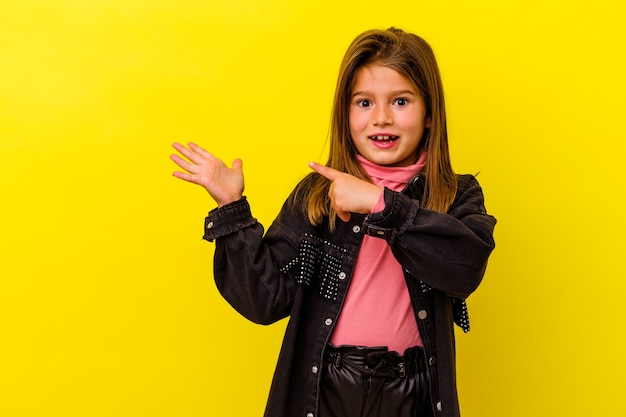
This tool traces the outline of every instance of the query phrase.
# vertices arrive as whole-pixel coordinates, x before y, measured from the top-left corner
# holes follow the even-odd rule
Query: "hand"
[[[336,212],[338,217],[345,222],[349,221],[350,217],[350,212],[363,214],[367,214],[371,212],[377,203],[383,188],[376,185],[347,174],[314,162],[310,162],[309,167],[332,182],[329,191],[329,197],[331,202],[331,206]]]
[[[186,160],[175,154],[170,155],[171,160],[175,162],[178,166],[187,172],[174,171],[173,175],[178,178],[204,187],[207,191],[220,207],[224,205],[238,200],[242,197],[244,188],[244,182],[242,168],[242,161],[239,159],[234,160],[232,164],[232,168],[228,168],[221,160],[199,146],[193,143],[189,143],[187,147],[175,142],[172,146],[189,160]]]

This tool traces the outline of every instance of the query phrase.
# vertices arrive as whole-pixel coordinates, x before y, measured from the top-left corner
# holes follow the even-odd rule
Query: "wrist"
[[[385,206],[385,201],[384,194],[385,196],[384,188],[381,187],[379,190],[377,199],[373,207],[370,212],[370,213],[374,213],[379,212],[384,210]]]
[[[240,200],[243,198],[243,194],[240,194],[236,195],[230,196],[226,198],[216,199],[215,200],[217,204],[218,208],[231,204]]]

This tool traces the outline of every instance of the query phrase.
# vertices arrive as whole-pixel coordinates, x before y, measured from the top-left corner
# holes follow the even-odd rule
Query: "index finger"
[[[192,142],[188,142],[188,147],[176,142],[171,145],[183,155],[191,161],[196,164],[201,164],[204,159],[209,159],[212,155],[212,154],[196,144]]]
[[[333,181],[343,174],[342,172],[326,166],[319,164],[315,162],[309,162],[309,167],[321,175],[330,180]]]

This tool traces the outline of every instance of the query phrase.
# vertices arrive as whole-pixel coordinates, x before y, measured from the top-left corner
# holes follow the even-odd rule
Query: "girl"
[[[256,323],[269,324],[290,315],[265,414],[269,417],[349,417],[460,416],[456,390],[453,321],[468,330],[464,299],[476,289],[482,279],[494,242],[492,234],[496,220],[485,212],[482,190],[473,175],[455,175],[450,165],[443,91],[435,58],[429,45],[417,36],[394,28],[364,32],[351,43],[341,64],[333,110],[329,159],[325,166],[310,162],[313,171],[295,188],[267,233],[252,215],[245,195],[241,160],[235,160],[230,168],[198,145],[173,145],[185,158],[172,154],[171,159],[186,172],[174,172],[175,177],[203,186],[219,205],[206,217],[204,239],[215,242],[214,275],[218,290],[237,311]]]

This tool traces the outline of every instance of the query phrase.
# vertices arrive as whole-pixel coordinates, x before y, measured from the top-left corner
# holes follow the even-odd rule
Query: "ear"
[[[425,129],[429,129],[431,126],[431,120],[432,122],[431,116],[427,116],[424,121],[424,127]]]

